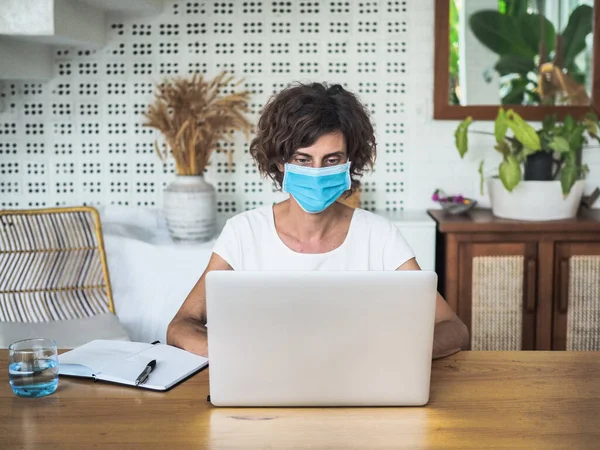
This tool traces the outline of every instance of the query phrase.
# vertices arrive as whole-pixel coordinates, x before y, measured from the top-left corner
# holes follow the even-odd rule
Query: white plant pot
[[[177,241],[188,242],[204,242],[213,238],[216,230],[216,195],[214,187],[205,181],[203,176],[183,176],[177,175],[175,180],[164,189],[163,209],[166,223],[172,238]]]
[[[563,195],[560,181],[521,181],[513,191],[509,192],[504,186],[499,178],[491,178],[487,180],[493,214],[498,217],[508,219],[531,221],[541,221],[558,220],[572,218],[577,215],[584,189],[584,180],[578,180],[572,187],[566,199]]]

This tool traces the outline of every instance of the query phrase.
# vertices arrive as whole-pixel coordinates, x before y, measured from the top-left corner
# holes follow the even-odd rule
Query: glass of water
[[[9,381],[14,394],[18,396],[34,398],[41,397],[54,393],[57,387],[59,373],[57,347],[53,340],[40,338],[36,339],[26,339],[15,342],[9,346]]]

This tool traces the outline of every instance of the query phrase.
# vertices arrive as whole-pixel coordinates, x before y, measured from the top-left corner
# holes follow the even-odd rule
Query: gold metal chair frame
[[[41,322],[72,318],[87,317],[104,312],[115,313],[99,212],[95,208],[86,206],[24,210],[0,210],[0,309],[0,321],[23,322]],[[48,268],[51,254],[55,255],[54,266],[63,254],[77,252],[76,257],[69,259],[65,256],[61,263],[61,274],[54,287],[40,286],[43,278],[48,282],[48,278],[52,272]],[[19,320],[15,320],[15,306],[7,306],[11,296],[20,298],[24,296],[30,304],[26,314],[28,320]],[[87,264],[87,271],[99,282],[92,285],[78,285],[74,273],[76,269],[83,270],[75,264]],[[54,312],[50,311],[47,304],[41,305],[37,304],[42,294],[47,299],[54,295],[59,296],[70,304],[57,306],[60,302],[53,300]],[[78,297],[82,296],[85,303],[79,298],[74,302],[71,296],[63,295],[69,291]],[[29,278],[25,275],[30,264],[34,266]],[[18,221],[20,225],[10,233],[7,230]],[[97,262],[98,255],[102,275],[101,279]],[[105,299],[98,295],[101,290],[105,293]],[[41,253],[47,254],[39,256],[41,261],[36,261],[36,256]],[[89,281],[87,272],[82,281]],[[14,320],[6,320],[10,315]],[[48,232],[52,228],[56,233]],[[64,236],[65,242],[59,242]]]

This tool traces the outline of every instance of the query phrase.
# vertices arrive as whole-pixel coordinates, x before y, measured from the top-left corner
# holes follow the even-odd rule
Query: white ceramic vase
[[[216,195],[214,187],[205,181],[204,176],[185,176],[177,175],[175,180],[164,189],[163,209],[166,223],[171,236],[175,241],[186,242],[204,242],[213,238],[216,230]]]
[[[543,221],[567,219],[576,217],[584,189],[584,180],[575,181],[566,199],[563,195],[560,181],[521,181],[512,192],[507,191],[499,178],[491,178],[487,180],[493,214],[498,217],[507,219],[531,221]]]

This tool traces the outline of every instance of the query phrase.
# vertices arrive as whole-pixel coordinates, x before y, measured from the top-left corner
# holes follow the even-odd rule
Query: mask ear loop
[[[350,160],[347,161],[348,167],[347,172],[348,186],[349,186],[348,190],[352,190],[352,183],[351,170],[352,164]]]
[[[287,176],[287,170],[285,170],[287,163],[285,163],[284,167],[283,176],[281,184],[281,189],[283,192],[287,192],[286,188]]]
[[[282,172],[280,171],[282,174],[282,179],[281,183],[280,188],[283,192],[285,192],[284,187],[284,183],[286,179],[286,172],[285,168],[288,163],[285,162],[281,162],[278,164],[282,164],[284,168]],[[279,171],[279,168],[277,164],[275,166],[276,170]]]

